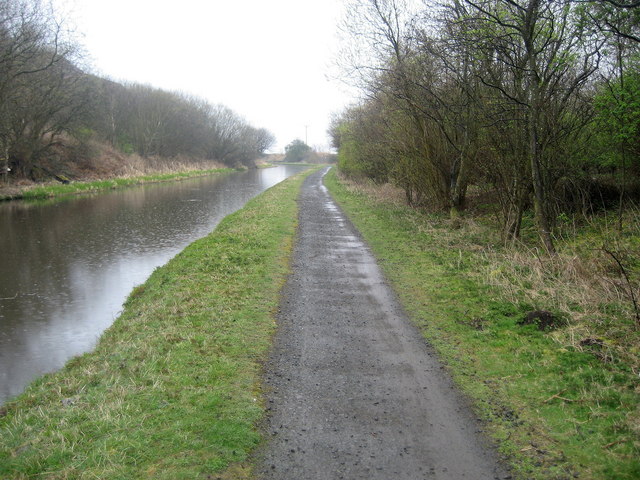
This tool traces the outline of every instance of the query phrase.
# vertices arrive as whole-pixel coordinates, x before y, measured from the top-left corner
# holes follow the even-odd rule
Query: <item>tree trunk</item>
[[[554,255],[556,252],[552,237],[548,212],[547,198],[543,175],[542,174],[542,153],[538,136],[538,128],[540,116],[536,99],[533,100],[530,122],[530,155],[532,179],[534,194],[534,207],[537,226],[539,235],[546,250],[550,255]]]
[[[508,207],[505,212],[503,230],[503,239],[505,242],[510,241],[514,241],[520,238],[522,220],[530,190],[522,185],[515,181],[512,189],[512,193]]]
[[[466,197],[467,183],[467,178],[466,180],[468,166],[467,157],[467,153],[469,144],[468,137],[468,133],[465,131],[462,151],[460,152],[458,161],[453,163],[451,171],[450,198],[451,204],[450,215],[452,219],[459,217],[464,207]]]
[[[534,194],[534,205],[536,221],[539,235],[548,254],[554,255],[556,251],[551,234],[546,191],[543,173],[542,161],[543,153],[541,146],[540,132],[542,126],[543,101],[542,88],[538,65],[538,51],[535,44],[536,29],[539,18],[540,0],[531,0],[528,6],[523,27],[523,38],[527,53],[527,61],[529,70],[527,74],[529,109],[529,153]]]

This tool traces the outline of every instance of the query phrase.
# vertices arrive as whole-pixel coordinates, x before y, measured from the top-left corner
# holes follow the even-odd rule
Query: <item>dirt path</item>
[[[475,479],[509,478],[477,433],[480,427],[444,373],[432,351],[406,317],[381,275],[372,256],[355,229],[333,202],[321,182],[322,171],[307,178],[301,193],[298,241],[295,249],[291,275],[284,290],[279,317],[280,328],[266,374],[267,393],[271,416],[267,428],[271,440],[261,454],[262,462],[258,471],[260,478],[281,480],[354,479]]]

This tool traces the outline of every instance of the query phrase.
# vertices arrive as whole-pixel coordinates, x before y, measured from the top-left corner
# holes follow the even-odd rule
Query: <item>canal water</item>
[[[279,166],[274,168],[237,172],[167,183],[143,185],[90,196],[67,197],[41,203],[9,202],[0,205],[0,404],[19,393],[37,376],[60,369],[71,357],[92,350],[102,332],[112,324],[133,287],[144,282],[155,268],[164,264],[190,243],[212,231],[222,218],[242,207],[248,200],[291,175],[304,170],[303,166]]]

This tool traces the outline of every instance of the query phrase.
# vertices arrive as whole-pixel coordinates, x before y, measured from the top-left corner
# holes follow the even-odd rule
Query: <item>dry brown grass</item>
[[[90,182],[104,180],[127,179],[157,175],[169,175],[187,172],[204,171],[226,168],[225,164],[212,160],[179,156],[170,158],[160,157],[142,157],[136,154],[124,154],[106,143],[90,140],[81,145],[75,144],[70,139],[67,147],[60,147],[60,151],[67,151],[64,155],[60,153],[60,158],[54,157],[41,161],[42,166],[51,171],[60,173],[72,180],[82,182]],[[41,181],[35,182],[27,178],[9,179],[0,179],[0,199],[20,197],[25,191],[38,186],[58,186],[61,184],[56,180]]]
[[[137,154],[124,154],[110,146],[105,144],[94,144],[94,155],[85,159],[85,161],[80,163],[77,171],[78,179],[87,180],[121,178],[130,178],[148,175],[161,174],[167,174],[200,170],[208,170],[226,167],[221,163],[213,160],[197,159],[184,156],[180,156],[169,158],[153,156],[149,157],[143,157]]]
[[[402,189],[391,184],[387,183],[381,185],[367,180],[358,181],[345,176],[338,173],[341,182],[351,191],[355,193],[363,194],[380,202],[391,204],[395,206],[406,205],[406,199]]]
[[[547,256],[540,248],[522,243],[500,248],[485,248],[481,254],[484,267],[477,272],[483,282],[496,288],[504,298],[513,303],[524,302],[536,309],[549,310],[567,319],[567,327],[553,332],[553,338],[562,345],[594,353],[604,361],[621,360],[629,365],[636,373],[640,372],[640,326],[637,319],[638,312],[633,300],[640,298],[640,217],[631,209],[627,214],[627,228],[621,233],[611,228],[605,218],[592,218],[590,223],[579,229],[573,228],[572,235],[557,239],[559,253],[555,256]]]

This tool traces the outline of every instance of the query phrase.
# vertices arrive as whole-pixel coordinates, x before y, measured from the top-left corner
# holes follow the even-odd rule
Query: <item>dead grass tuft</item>
[[[357,181],[338,173],[341,183],[354,193],[363,194],[380,202],[396,206],[405,205],[406,201],[405,196],[402,189],[388,183],[380,185],[368,180]]]
[[[180,156],[172,158],[154,157],[143,158],[138,155],[130,155],[122,165],[117,175],[118,177],[129,178],[155,174],[169,174],[181,172],[187,172],[199,170],[208,170],[212,169],[225,168],[225,165],[212,160],[194,159],[184,156]]]
[[[496,287],[507,300],[513,303],[524,302],[530,304],[533,309],[544,308],[561,315],[568,320],[568,327],[553,333],[553,337],[563,345],[581,351],[588,351],[604,361],[622,360],[636,371],[640,371],[640,358],[637,347],[640,342],[636,320],[636,306],[632,300],[640,296],[640,251],[635,246],[640,238],[640,223],[632,224],[623,233],[612,231],[604,219],[593,219],[591,223],[580,230],[575,230],[572,236],[558,239],[559,254],[553,257],[543,254],[539,248],[522,243],[501,248],[485,248],[482,253],[484,267],[477,273],[486,284]],[[609,252],[614,252],[621,265],[625,266],[625,273],[617,262]],[[635,212],[628,213],[635,216]]]

